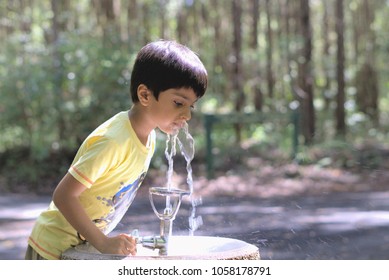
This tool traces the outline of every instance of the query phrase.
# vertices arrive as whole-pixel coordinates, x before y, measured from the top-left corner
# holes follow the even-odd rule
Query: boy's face
[[[190,88],[180,88],[176,89],[169,89],[160,93],[157,101],[154,97],[151,107],[151,111],[153,115],[153,119],[156,125],[159,129],[165,133],[169,134],[173,134],[183,127],[185,123],[191,119],[191,111],[193,108],[195,103],[198,99],[194,91]]]

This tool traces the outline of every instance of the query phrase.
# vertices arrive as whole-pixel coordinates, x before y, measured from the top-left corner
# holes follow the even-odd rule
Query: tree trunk
[[[150,12],[150,8],[148,2],[143,2],[142,7],[142,21],[141,21],[143,33],[142,32],[143,42],[142,44],[144,45],[150,42],[151,41],[150,32],[151,27],[150,22],[150,17],[151,19]]]
[[[180,42],[184,42],[187,40],[186,36],[187,32],[186,31],[188,27],[187,26],[187,20],[186,22],[187,14],[187,9],[183,8],[182,8],[177,11],[177,16],[176,21],[177,23],[176,34],[179,41]]]
[[[323,7],[324,13],[323,11],[322,26],[323,26],[322,31],[322,36],[324,41],[323,46],[323,51],[322,62],[324,75],[324,79],[325,81],[323,87],[323,94],[322,94],[324,102],[324,106],[325,110],[329,110],[330,108],[330,104],[331,98],[329,92],[330,94],[330,82],[331,80],[330,75],[330,71],[331,71],[329,63],[330,59],[330,43],[329,36],[330,32],[328,11],[329,7],[327,1],[323,1]]]
[[[266,5],[267,23],[266,42],[267,40],[266,54],[267,56],[266,63],[267,81],[268,95],[270,99],[273,99],[274,91],[274,81],[272,65],[273,63],[273,51],[272,36],[271,21],[270,0],[266,0]]]
[[[357,92],[356,95],[356,102],[359,110],[371,118],[374,123],[378,125],[378,75],[373,66],[367,62],[362,65],[360,69],[356,75],[355,84]]]
[[[222,36],[221,17],[219,9],[218,1],[216,0],[211,1],[212,7],[213,11],[214,9],[214,14],[215,14],[213,22],[214,36],[214,47],[216,51],[215,50],[214,59],[214,69],[220,68],[224,68],[225,59],[224,59],[221,51],[219,51],[219,50],[222,45]]]
[[[252,1],[251,6],[252,4],[252,24],[251,35],[250,46],[251,48],[256,50],[258,47],[258,33],[259,13],[259,0],[250,0]]]
[[[257,53],[259,58],[258,37],[258,27],[260,16],[260,4],[259,0],[251,0],[251,9],[252,25],[250,43],[250,47]],[[254,79],[253,91],[254,97],[253,99],[255,111],[262,111],[263,105],[263,93],[260,86],[261,78],[260,63],[256,62],[253,66],[254,67],[253,71],[254,75],[253,79]]]
[[[338,88],[336,102],[337,100],[336,115],[336,132],[338,136],[344,137],[346,132],[345,115],[345,106],[344,108],[345,100],[345,87],[344,66],[345,62],[344,47],[344,13],[343,0],[336,0],[336,23],[337,45],[337,71],[336,75]]]
[[[360,63],[358,72],[357,72],[355,85],[357,90],[356,95],[356,103],[359,110],[369,116],[375,125],[379,125],[379,118],[378,99],[379,95],[378,78],[378,74],[375,68],[376,37],[374,31],[371,27],[375,20],[374,18],[375,2],[370,2],[364,0],[357,11],[359,12],[359,19],[354,37],[359,41],[355,43],[361,48],[356,50]]]
[[[60,34],[65,31],[66,27],[66,17],[62,16],[63,14],[67,12],[68,5],[68,1],[61,1],[51,0],[51,6],[53,14],[52,21],[51,32],[47,37],[49,41],[48,44],[52,46],[52,57],[53,79],[53,97],[54,107],[57,113],[57,117],[58,139],[65,139],[67,135],[66,122],[64,118],[63,109],[63,105],[64,101],[62,85],[64,79],[63,64],[63,58],[60,52]]]
[[[103,42],[106,47],[112,47],[118,44],[121,38],[120,33],[120,29],[117,20],[119,18],[118,9],[120,9],[120,2],[117,0],[104,0],[100,2],[101,8],[100,12],[103,14],[101,16],[102,18]]]
[[[227,93],[231,90],[228,90],[229,84],[226,76],[229,75],[229,67],[226,52],[230,50],[226,47],[227,43],[226,40],[226,36],[223,36],[223,28],[222,23],[225,16],[224,6],[220,5],[222,3],[218,0],[210,0],[209,2],[212,13],[209,14],[212,19],[211,25],[213,29],[213,37],[211,38],[212,58],[212,68],[215,73],[214,87],[214,91],[219,93],[225,96],[225,100],[231,100],[231,95]]]
[[[232,3],[233,27],[233,47],[232,45],[234,61],[233,62],[233,91],[236,95],[235,104],[235,108],[236,112],[241,112],[243,108],[245,102],[245,98],[242,85],[242,58],[241,54],[242,48],[242,39],[241,22],[242,14],[241,3],[237,0],[233,0]],[[241,127],[238,123],[236,126],[236,138],[238,143],[242,142],[241,141]]]
[[[138,20],[139,22],[138,13],[139,13],[138,8],[138,4],[137,0],[131,0],[128,2],[127,11],[127,26],[128,46],[130,51],[132,51],[139,48],[139,35]]]
[[[285,13],[284,21],[285,31],[285,42],[286,40],[285,47],[285,56],[286,60],[285,62],[287,70],[288,75],[291,82],[290,82],[292,85],[293,81],[291,65],[292,57],[291,55],[290,44],[291,30],[290,25],[291,11],[289,6],[285,4],[284,8],[285,8],[284,14]]]
[[[302,55],[303,59],[299,64],[299,87],[298,94],[300,98],[302,114],[302,128],[305,144],[312,144],[315,133],[315,112],[313,102],[314,98],[313,93],[313,81],[311,65],[312,63],[312,35],[310,17],[310,11],[309,0],[301,0],[300,20],[301,36],[303,39]]]
[[[168,25],[167,26],[166,17],[166,7],[168,0],[160,0],[159,3],[159,9],[160,27],[160,38],[162,39],[166,39],[166,33]]]
[[[273,80],[275,88],[278,85],[276,92],[280,93],[276,97],[276,98],[283,101],[287,100],[286,93],[285,83],[281,82],[278,83],[277,81],[282,81],[286,74],[283,62],[285,60],[284,53],[285,55],[284,48],[284,44],[282,43],[285,35],[285,30],[283,24],[283,18],[285,15],[285,5],[283,0],[278,0],[275,2],[277,11],[275,14],[278,24],[276,40],[277,44],[276,43],[277,49],[276,51],[280,59],[275,59],[277,62]]]

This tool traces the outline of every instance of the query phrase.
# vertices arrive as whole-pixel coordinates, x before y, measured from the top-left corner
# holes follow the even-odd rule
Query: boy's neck
[[[138,109],[136,105],[135,105],[129,110],[128,115],[128,117],[132,127],[141,143],[146,146],[148,141],[148,138],[150,133],[154,128],[150,126],[149,128],[146,116],[144,116],[143,111]]]

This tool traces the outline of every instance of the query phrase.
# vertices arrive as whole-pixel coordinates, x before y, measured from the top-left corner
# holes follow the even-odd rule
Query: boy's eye
[[[174,104],[178,107],[181,107],[185,105],[183,102],[178,101],[174,100]],[[190,105],[190,109],[193,110],[195,109],[195,106],[194,105]]]

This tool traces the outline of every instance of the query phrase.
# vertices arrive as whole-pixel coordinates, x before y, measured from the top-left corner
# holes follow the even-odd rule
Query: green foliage
[[[46,168],[56,163],[51,162],[53,153],[70,150],[74,152],[83,139],[100,123],[119,111],[126,110],[130,107],[130,97],[128,89],[128,83],[130,74],[129,63],[132,58],[131,54],[116,47],[105,47],[99,39],[87,36],[79,37],[69,33],[62,36],[59,44],[50,48],[43,48],[38,42],[28,41],[21,43],[15,39],[5,43],[4,51],[0,57],[0,81],[1,102],[0,107],[1,116],[0,123],[1,136],[0,143],[0,156],[3,163],[0,171],[11,180],[20,179],[36,183],[43,177],[48,177],[53,168]],[[64,166],[60,164],[54,174],[58,174],[58,170],[62,170]],[[12,153],[21,149],[25,153]]]
[[[117,112],[128,109],[131,105],[129,90],[131,67],[136,53],[145,42],[158,39],[164,34],[165,38],[180,40],[198,52],[209,72],[209,86],[206,96],[197,103],[197,114],[191,122],[190,128],[196,142],[196,163],[204,164],[206,157],[206,145],[201,113],[228,113],[234,111],[237,93],[232,90],[233,75],[231,70],[236,60],[232,52],[233,28],[230,1],[164,1],[166,5],[156,5],[151,1],[118,1],[122,6],[115,19],[109,19],[103,8],[111,1],[95,1],[93,6],[88,0],[66,1],[66,10],[57,12],[58,22],[65,24],[56,30],[58,39],[54,42],[52,1],[43,0],[30,7],[27,1],[3,1],[0,5],[1,24],[0,29],[0,147],[0,174],[11,183],[31,182],[38,186],[43,178],[56,179],[64,173],[80,143],[95,127]],[[256,156],[272,159],[290,160],[293,143],[293,127],[289,119],[289,106],[296,98],[291,89],[292,80],[298,78],[301,45],[296,18],[290,19],[289,34],[286,33],[284,19],[277,16],[287,1],[270,1],[272,14],[267,16],[264,6],[260,7],[258,47],[251,47],[252,18],[250,1],[238,1],[243,7],[242,22],[242,91],[246,99],[243,110],[248,113],[254,111],[255,90],[260,89],[263,94],[263,113],[269,116],[263,123],[243,125],[242,142],[238,146],[235,128],[231,125],[215,125],[214,134],[215,168],[232,167],[236,162],[244,164],[245,157]],[[356,166],[358,162],[370,162],[369,166],[377,166],[381,163],[380,153],[358,152],[358,148],[373,140],[385,146],[389,141],[389,91],[387,57],[389,50],[388,24],[389,6],[384,0],[367,2],[375,16],[371,28],[376,34],[374,57],[379,96],[379,122],[375,123],[359,110],[356,101],[357,89],[354,81],[363,60],[356,58],[354,40],[346,40],[346,111],[347,134],[344,139],[336,139],[334,110],[336,106],[336,58],[333,7],[329,8],[329,53],[323,55],[324,38],[322,21],[325,2],[311,2],[313,36],[312,69],[314,81],[315,109],[317,114],[315,144],[310,147],[299,146],[296,158],[301,164],[316,163],[322,166]],[[275,94],[272,99],[268,96],[267,71],[267,17],[271,17],[272,41],[272,64]],[[345,20],[346,36],[352,36],[353,23],[352,12],[361,9],[363,1],[348,0]],[[166,169],[164,153],[165,136],[159,135],[156,156],[151,164],[153,168]],[[299,6],[291,1],[289,8],[290,15],[297,14]],[[369,94],[369,87],[358,94]],[[368,57],[362,52],[362,58]]]

